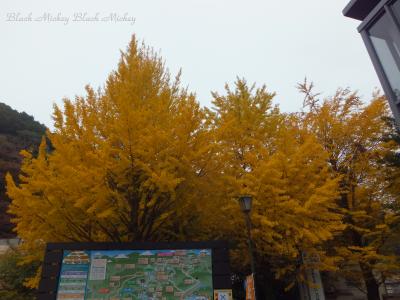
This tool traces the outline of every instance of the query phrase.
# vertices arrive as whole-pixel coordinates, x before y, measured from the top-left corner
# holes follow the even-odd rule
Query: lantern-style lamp
[[[250,212],[252,208],[252,196],[248,195],[244,195],[239,197],[239,202],[242,212],[246,213],[250,213]]]

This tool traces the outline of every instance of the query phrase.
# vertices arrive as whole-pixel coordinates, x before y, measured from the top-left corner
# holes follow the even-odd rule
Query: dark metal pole
[[[245,212],[246,220],[247,229],[248,239],[248,245],[250,257],[251,270],[254,275],[255,273],[255,266],[253,250],[253,244],[251,234],[252,224],[251,226],[250,214],[248,211],[246,214]]]
[[[250,212],[245,212],[245,216],[247,228],[248,240],[248,245],[250,257],[251,271],[253,275],[254,285],[254,289],[255,297],[257,300],[256,283],[256,277],[255,262],[254,258],[253,245],[251,233],[252,225],[251,226]]]

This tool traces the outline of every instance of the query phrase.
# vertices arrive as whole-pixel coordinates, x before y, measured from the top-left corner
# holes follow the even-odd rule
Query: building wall
[[[16,238],[14,239],[0,239],[0,255],[5,253],[8,249],[15,247],[19,245],[20,241],[20,240]]]

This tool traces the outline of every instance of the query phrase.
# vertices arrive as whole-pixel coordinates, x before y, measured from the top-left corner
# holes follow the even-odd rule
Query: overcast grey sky
[[[232,83],[237,76],[244,77],[250,82],[267,85],[268,89],[278,94],[275,100],[283,111],[295,111],[301,107],[302,98],[294,86],[306,76],[316,84],[317,89],[327,95],[332,94],[338,86],[356,88],[368,101],[374,88],[380,86],[362,41],[356,29],[359,22],[343,17],[341,12],[349,0],[290,0],[286,1],[256,0],[119,0],[111,1],[89,0],[84,1],[26,0],[1,0],[0,5],[0,100],[20,111],[25,111],[47,126],[51,126],[52,103],[61,103],[61,98],[84,94],[84,85],[102,86],[110,72],[116,68],[121,49],[125,49],[133,33],[160,52],[173,74],[182,67],[183,73],[183,83],[196,93],[202,105],[210,106],[210,91],[222,91],[225,83]],[[79,21],[79,14],[85,14],[89,17],[97,16],[99,21]],[[121,18],[130,19],[135,18],[135,22],[121,20],[116,22],[109,15],[114,13]],[[66,21],[48,20],[57,16],[70,19]],[[14,20],[19,12],[18,18],[27,18],[26,22]]]

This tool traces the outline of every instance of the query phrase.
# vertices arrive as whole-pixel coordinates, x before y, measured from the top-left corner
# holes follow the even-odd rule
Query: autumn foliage
[[[378,270],[387,277],[399,268],[398,259],[388,245],[398,232],[399,223],[398,198],[390,184],[397,175],[395,166],[383,162],[389,153],[393,154],[398,145],[382,137],[395,130],[385,118],[388,114],[384,99],[378,95],[367,105],[363,104],[356,94],[346,90],[340,90],[331,98],[319,99],[306,82],[298,87],[306,95],[304,109],[298,113],[284,114],[272,102],[275,95],[264,87],[249,86],[244,79],[238,79],[233,87],[226,86],[224,94],[213,93],[212,108],[202,108],[194,95],[181,86],[178,75],[173,79],[159,56],[133,38],[126,52],[122,54],[117,70],[110,75],[103,89],[96,91],[88,85],[86,95],[64,100],[62,107],[54,106],[54,130],[47,133],[47,140],[43,138],[38,155],[23,151],[24,159],[18,184],[8,175],[8,194],[12,201],[10,209],[17,232],[24,242],[22,246],[30,255],[25,257],[26,262],[40,260],[46,242],[69,241],[140,241],[225,239],[231,241],[234,269],[245,272],[248,266],[243,216],[237,202],[238,195],[249,194],[254,197],[254,208],[252,212],[253,233],[259,270],[285,282],[285,288],[290,289],[297,280],[304,280],[303,270],[309,267],[331,271],[366,285],[370,294],[379,281],[372,273]],[[301,262],[302,253],[319,255],[320,261],[310,267]],[[390,167],[392,176],[385,176]]]

